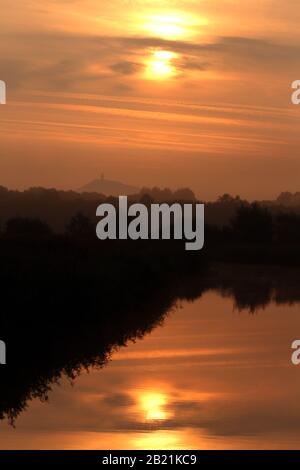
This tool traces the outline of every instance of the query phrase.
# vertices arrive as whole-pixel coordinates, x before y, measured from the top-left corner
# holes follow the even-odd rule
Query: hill
[[[93,180],[77,190],[81,193],[85,192],[94,193],[99,193],[108,196],[131,195],[139,193],[140,189],[134,186],[124,184],[124,183],[112,180],[108,180],[103,178]]]

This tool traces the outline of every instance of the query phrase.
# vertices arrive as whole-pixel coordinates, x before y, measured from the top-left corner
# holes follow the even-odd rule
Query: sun
[[[140,403],[141,409],[144,415],[146,420],[149,421],[165,420],[168,418],[168,414],[165,410],[165,406],[167,405],[167,398],[165,394],[157,392],[145,392],[140,398]]]
[[[153,80],[170,79],[176,75],[176,69],[173,61],[177,56],[177,54],[171,51],[165,50],[155,50],[151,52],[150,58],[146,60],[146,78]]]
[[[199,35],[200,31],[204,32],[201,27],[208,23],[204,17],[200,17],[178,10],[176,11],[169,11],[153,12],[136,17],[137,30],[141,30],[149,36],[161,41],[161,49],[157,48],[149,48],[145,50],[145,55],[143,61],[145,68],[142,77],[148,80],[154,80],[164,82],[171,79],[180,77],[180,73],[179,60],[181,56],[179,49],[181,41],[188,41]],[[167,49],[163,49],[165,41]]]

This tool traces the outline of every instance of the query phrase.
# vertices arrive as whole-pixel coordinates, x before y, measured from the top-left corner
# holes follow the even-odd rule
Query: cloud
[[[128,413],[123,416],[115,417],[114,424],[115,429],[133,431],[168,430],[191,429],[204,430],[207,434],[215,436],[227,436],[244,437],[254,435],[265,435],[271,433],[297,432],[299,428],[299,423],[300,415],[297,410],[297,403],[292,408],[283,406],[282,402],[266,401],[257,402],[254,400],[249,401],[235,397],[231,400],[215,399],[204,402],[199,402],[191,400],[184,400],[170,403],[167,409],[172,413],[172,417],[164,420],[154,421],[150,422],[131,419]]]
[[[130,406],[134,404],[134,401],[128,394],[124,393],[112,393],[104,396],[102,400],[106,405],[109,405],[115,407],[123,407]]]
[[[191,70],[200,71],[204,71],[212,68],[212,64],[209,62],[202,61],[194,57],[186,56],[184,56],[178,59],[175,59],[172,61],[177,69],[181,71],[193,71]]]
[[[132,75],[138,72],[142,68],[142,64],[137,63],[128,61],[122,61],[114,64],[110,66],[111,70],[119,74],[126,75]]]
[[[133,76],[141,70],[145,58],[153,49],[157,48],[174,51],[179,55],[176,64],[179,70],[187,74],[192,71],[215,70],[221,71],[267,73],[288,74],[300,67],[300,47],[296,45],[278,44],[267,40],[242,37],[220,37],[209,43],[174,41],[148,37],[121,37],[93,36],[55,32],[47,33],[21,33],[13,36],[6,34],[4,38],[7,46],[0,49],[1,57],[0,61],[1,79],[5,79],[10,87],[29,87],[33,88],[62,90],[86,88],[87,92],[95,90],[98,86],[99,81],[108,81],[112,87],[126,87],[126,77]],[[15,49],[16,38],[22,45],[22,49]],[[116,83],[117,77],[123,77],[124,83]]]

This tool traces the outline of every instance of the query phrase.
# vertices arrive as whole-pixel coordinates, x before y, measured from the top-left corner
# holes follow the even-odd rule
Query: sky
[[[75,189],[100,176],[138,186],[183,187],[188,186],[204,199],[214,199],[221,194],[228,193],[250,199],[275,198],[282,190],[299,191],[300,151],[299,127],[300,107],[291,104],[291,83],[300,77],[300,9],[297,0],[241,0],[153,0],[39,0],[1,0],[0,37],[0,78],[7,84],[7,104],[0,107],[0,184],[12,188],[22,189],[35,186]]]

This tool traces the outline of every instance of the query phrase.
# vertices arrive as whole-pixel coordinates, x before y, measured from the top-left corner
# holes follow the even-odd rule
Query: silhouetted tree
[[[140,203],[141,203],[147,206],[148,207],[154,202],[153,198],[149,195],[147,194],[143,194],[140,199]]]
[[[187,188],[181,188],[175,191],[174,190],[173,196],[175,200],[182,201],[195,202],[196,200],[195,194],[194,193],[191,189]]]
[[[70,222],[66,227],[66,233],[71,236],[73,237],[80,238],[90,237],[90,236],[95,234],[95,228],[88,217],[83,214],[79,212],[73,217],[72,218]]]
[[[278,197],[276,201],[279,204],[283,206],[290,207],[295,207],[300,206],[300,192],[293,193],[286,191],[287,192],[282,192]]]
[[[281,213],[276,216],[274,224],[274,232],[275,240],[282,243],[300,243],[300,215],[293,213]]]
[[[231,226],[238,240],[245,242],[259,242],[268,243],[272,241],[273,231],[272,214],[265,208],[256,203],[254,203],[249,206],[243,205],[239,207],[235,216],[231,222]]]
[[[49,225],[37,218],[31,218],[15,217],[17,218],[12,218],[7,221],[5,235],[9,237],[17,237],[40,238],[47,237],[51,235],[52,231]]]

